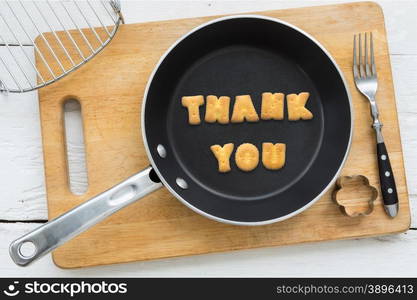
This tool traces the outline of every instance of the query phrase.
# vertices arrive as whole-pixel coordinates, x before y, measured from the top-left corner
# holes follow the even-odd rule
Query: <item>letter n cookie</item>
[[[272,94],[272,93],[267,92],[262,94],[261,119],[266,120],[282,120],[284,117],[284,94],[282,93],[276,93]]]
[[[233,123],[240,123],[245,121],[245,120],[249,122],[255,122],[259,121],[259,117],[254,107],[251,97],[248,95],[239,95],[241,96],[236,96],[231,121]]]

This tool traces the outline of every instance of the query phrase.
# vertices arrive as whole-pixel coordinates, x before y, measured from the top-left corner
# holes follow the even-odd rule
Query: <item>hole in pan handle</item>
[[[20,266],[25,266],[56,248],[124,207],[134,202],[152,192],[162,187],[162,183],[160,182],[152,168],[150,167],[136,174],[115,186],[74,208],[62,215],[48,222],[29,233],[19,238],[12,242],[9,249],[10,255],[14,262]],[[32,252],[28,254],[27,251],[22,251],[22,245],[32,244]]]

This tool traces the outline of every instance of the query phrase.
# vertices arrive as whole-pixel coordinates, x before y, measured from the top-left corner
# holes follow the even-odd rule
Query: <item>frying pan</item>
[[[163,56],[151,75],[145,92],[141,116],[143,140],[151,166],[112,188],[16,240],[10,245],[10,255],[16,264],[25,266],[125,206],[164,186],[179,200],[193,210],[214,220],[237,225],[262,225],[284,220],[301,212],[313,204],[333,183],[344,163],[351,143],[352,129],[352,109],[348,88],[341,72],[329,53],[316,41],[306,33],[292,25],[276,19],[252,15],[225,17],[211,21],[196,28],[177,41]],[[311,92],[307,107],[314,115],[314,119],[306,121],[290,122],[287,117],[280,121],[264,121],[224,125],[204,123],[192,127],[187,121],[187,110],[181,106],[181,97],[195,95],[226,95],[232,97],[249,93],[259,113],[262,92],[299,93],[303,91]],[[217,172],[217,161],[209,149],[212,144],[225,144],[230,142],[236,145],[248,142],[260,147],[262,142],[285,143],[287,148],[285,167],[277,171],[266,170],[261,164],[251,172],[241,172],[231,158],[232,171],[224,174]],[[21,248],[25,243],[31,243],[36,247],[32,254],[22,253]]]

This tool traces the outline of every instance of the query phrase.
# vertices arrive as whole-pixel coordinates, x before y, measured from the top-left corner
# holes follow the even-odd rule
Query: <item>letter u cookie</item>
[[[275,143],[277,144],[269,143],[263,143],[262,146],[262,162],[265,168],[269,169],[270,170],[275,170],[279,169],[283,167],[285,163],[286,155],[285,157],[286,151],[286,145],[281,143]]]

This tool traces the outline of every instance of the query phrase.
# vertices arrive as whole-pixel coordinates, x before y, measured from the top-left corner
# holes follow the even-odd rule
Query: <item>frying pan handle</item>
[[[122,208],[130,204],[152,192],[162,187],[162,186],[152,168],[150,167],[144,170],[82,204],[76,207],[64,214],[48,222],[29,233],[17,239],[11,243],[9,250],[10,256],[17,265],[21,266],[25,266],[56,248]],[[22,246],[26,243],[32,243],[35,249],[32,254],[22,253]]]

